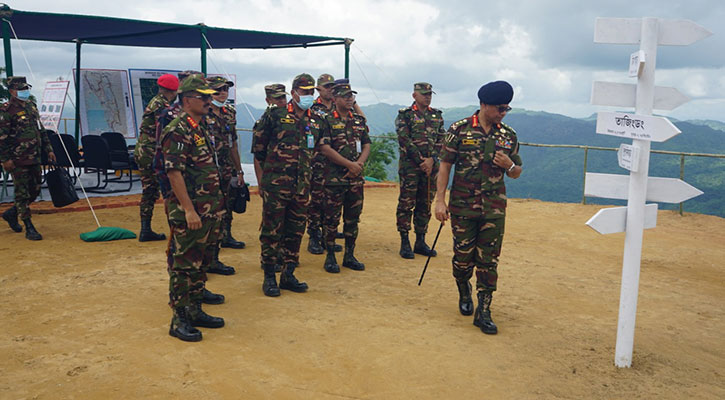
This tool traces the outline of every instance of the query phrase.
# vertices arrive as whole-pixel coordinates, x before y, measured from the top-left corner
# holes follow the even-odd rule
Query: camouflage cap
[[[275,98],[285,96],[288,94],[285,91],[285,86],[282,84],[272,84],[264,86],[265,92],[267,97]]]
[[[209,95],[217,93],[214,89],[210,88],[207,81],[202,74],[192,74],[182,80],[179,86],[178,93],[192,92],[193,91],[204,94],[209,94]]]
[[[332,75],[328,74],[322,74],[318,77],[317,82],[317,88],[324,87],[326,87],[330,85],[334,85],[334,78]]]
[[[231,87],[235,85],[232,81],[228,80],[222,76],[211,76],[213,77],[208,77],[207,80],[211,88],[218,89],[224,86]]]
[[[349,84],[349,79],[345,78],[339,78],[341,79],[336,79],[334,82],[335,85],[342,84]]]
[[[349,84],[348,83],[344,83],[342,84],[338,84],[333,87],[332,92],[333,96],[337,97],[344,96],[350,93],[356,94],[357,92],[352,90]]]
[[[26,77],[22,76],[12,76],[5,79],[5,83],[8,89],[21,90],[29,89],[32,86],[26,82]]]
[[[424,82],[419,82],[414,84],[414,92],[417,92],[423,94],[436,93],[432,90],[432,86],[430,83]]]
[[[204,75],[203,74],[202,72],[194,70],[186,70],[177,73],[177,76],[180,81],[191,75],[200,74]]]
[[[304,89],[315,89],[315,83],[314,78],[310,75],[306,73],[303,73],[296,76],[293,81],[292,86],[293,89],[297,88]]]

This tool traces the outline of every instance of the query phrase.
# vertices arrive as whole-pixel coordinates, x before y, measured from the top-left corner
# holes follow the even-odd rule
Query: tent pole
[[[81,39],[75,39],[76,45],[76,63],[75,86],[75,137],[76,145],[80,144],[80,90],[81,68]]]
[[[5,66],[6,76],[13,76],[12,56],[11,52],[10,35],[9,23],[5,19],[2,22],[2,32],[4,48]]]
[[[203,24],[201,24],[200,33],[201,31],[201,71],[205,76],[207,72],[207,59],[206,54],[207,50],[206,35],[206,26]]]
[[[354,39],[346,38],[344,43],[345,51],[345,73],[344,75],[346,79],[349,79],[349,60],[350,46],[353,40]]]

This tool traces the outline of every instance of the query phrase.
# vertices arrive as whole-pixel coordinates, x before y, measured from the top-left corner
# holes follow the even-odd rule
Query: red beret
[[[169,90],[175,91],[178,90],[179,85],[179,81],[177,77],[171,74],[164,74],[158,78],[157,82],[159,86]]]

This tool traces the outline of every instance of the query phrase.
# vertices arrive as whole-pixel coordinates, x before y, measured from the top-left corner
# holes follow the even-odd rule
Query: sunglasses
[[[497,109],[499,113],[509,112],[513,109],[509,106],[499,105],[501,106],[496,106]]]

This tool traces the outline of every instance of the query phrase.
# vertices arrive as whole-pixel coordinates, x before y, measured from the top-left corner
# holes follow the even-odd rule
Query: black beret
[[[502,81],[494,81],[486,84],[481,87],[478,92],[478,96],[480,103],[491,105],[509,104],[513,97],[513,88],[508,82]]]

